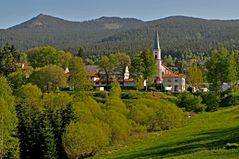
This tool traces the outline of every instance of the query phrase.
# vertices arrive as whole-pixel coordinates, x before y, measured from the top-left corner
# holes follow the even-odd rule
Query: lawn
[[[226,150],[225,147],[227,143],[239,143],[239,106],[235,107],[225,108],[216,112],[204,113],[195,116],[188,119],[182,127],[167,131],[160,132],[149,139],[144,139],[144,140],[131,143],[124,145],[113,147],[109,147],[102,152],[93,158],[100,159],[105,159],[109,158],[122,159],[145,158],[159,158],[182,159],[188,159],[186,158],[195,159],[209,159],[213,158],[222,159],[239,159],[239,149]]]

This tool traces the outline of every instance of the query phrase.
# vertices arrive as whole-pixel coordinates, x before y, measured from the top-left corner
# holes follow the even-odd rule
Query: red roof
[[[164,78],[180,78],[185,76],[181,74],[170,73],[172,74],[167,74],[162,77]]]

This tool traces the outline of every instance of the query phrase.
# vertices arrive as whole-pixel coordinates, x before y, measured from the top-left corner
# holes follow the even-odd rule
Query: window
[[[175,79],[175,82],[178,82],[178,79]]]
[[[157,59],[157,55],[155,55],[155,59]]]

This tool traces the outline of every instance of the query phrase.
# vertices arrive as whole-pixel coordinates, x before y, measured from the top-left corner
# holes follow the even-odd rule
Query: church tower
[[[154,42],[154,47],[153,52],[157,67],[156,80],[157,83],[162,83],[163,78],[161,77],[163,76],[162,71],[162,64],[161,55],[161,51],[159,43],[159,38],[157,30],[155,33]]]

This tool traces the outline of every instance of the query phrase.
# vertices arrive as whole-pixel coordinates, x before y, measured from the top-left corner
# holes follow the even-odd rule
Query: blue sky
[[[58,17],[69,20],[77,21],[81,21],[94,19],[98,18],[102,16],[108,16],[131,17],[140,19],[145,21],[150,20],[157,19],[169,16],[181,15],[204,18],[211,19],[239,19],[239,0],[0,0],[0,28],[7,28],[25,21],[41,13]]]

